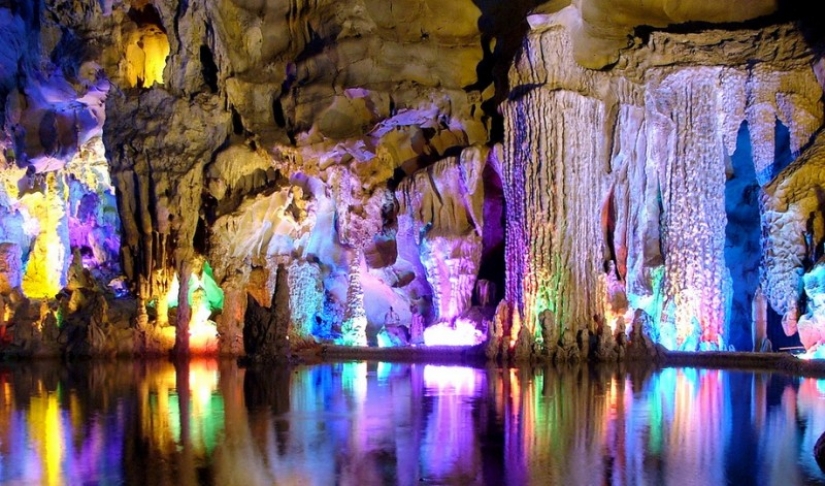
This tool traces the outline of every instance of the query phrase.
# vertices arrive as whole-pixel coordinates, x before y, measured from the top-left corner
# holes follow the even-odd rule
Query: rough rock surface
[[[822,293],[825,289],[821,282],[822,267],[819,261],[823,254],[823,243],[825,239],[825,220],[823,216],[825,181],[822,174],[822,169],[825,162],[825,138],[820,132],[807,150],[772,181],[765,189],[763,200],[765,211],[764,224],[767,232],[782,237],[766,239],[764,256],[766,296],[776,311],[784,315],[783,323],[785,332],[790,336],[796,332],[797,321],[802,313],[800,308],[803,289],[808,298],[808,313],[799,323],[803,329],[799,329],[801,342],[807,349],[823,340],[818,335],[825,327],[825,323],[822,319]]]
[[[436,2],[432,0],[209,1],[137,0],[0,2],[0,299],[0,344],[28,354],[245,353],[277,354],[319,342],[354,345],[488,342],[488,356],[503,359],[655,358],[658,345],[684,350],[765,347],[771,330],[768,307],[785,316],[786,333],[803,335],[810,347],[819,342],[819,279],[814,268],[825,234],[818,183],[822,121],[823,66],[814,39],[783,6],[768,0],[733,5],[707,1],[503,0]]]
[[[756,0],[740,3],[698,1],[650,0],[643,1],[629,0],[575,0],[571,2],[548,2],[544,9],[555,9],[565,4],[572,4],[574,19],[569,25],[574,43],[573,50],[575,59],[583,66],[594,69],[599,69],[618,61],[621,49],[629,47],[634,27],[642,25],[661,28],[671,25],[692,22],[723,23],[741,22],[774,13],[778,7],[776,0]]]
[[[609,313],[598,278],[613,261],[626,291],[630,312],[642,308],[655,319],[657,340],[670,349],[719,349],[728,347],[731,286],[730,267],[741,263],[742,254],[726,258],[726,180],[734,177],[726,160],[736,151],[740,125],[748,123],[753,166],[760,185],[768,184],[776,164],[773,137],[764,136],[780,124],[788,128],[792,152],[803,149],[822,122],[821,92],[804,39],[786,24],[759,31],[711,31],[700,34],[654,33],[634,50],[623,53],[615,68],[608,71],[586,70],[574,61],[568,26],[576,12],[566,9],[554,14],[531,18],[532,29],[511,71],[512,96],[505,104],[505,142],[502,150],[505,196],[507,204],[507,299],[519,304],[516,309],[535,338],[542,335],[538,318],[547,308],[555,314],[557,325],[590,330]],[[765,235],[764,247],[787,241],[783,231]],[[769,282],[764,291],[777,310],[784,311],[773,287]],[[783,39],[778,45],[751,41],[763,37]]]
[[[401,248],[410,250],[411,254],[404,252],[399,257],[414,270],[423,266],[427,284],[431,289],[436,319],[444,321],[454,320],[469,309],[482,254],[484,189],[482,175],[487,162],[487,151],[479,148],[464,150],[460,157],[445,159],[403,181],[396,192],[399,203],[398,243]]]

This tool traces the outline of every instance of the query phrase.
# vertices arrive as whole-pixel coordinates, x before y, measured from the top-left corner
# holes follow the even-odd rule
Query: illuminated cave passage
[[[126,72],[126,79],[129,87],[150,88],[155,83],[164,85],[163,73],[170,50],[168,38],[157,11],[150,3],[140,8],[132,8],[129,12],[129,16],[137,25],[137,30],[129,35],[125,50]]]
[[[731,155],[725,188],[725,209],[727,217],[725,252],[725,262],[732,280],[732,294],[730,298],[729,329],[729,342],[735,349],[744,351],[753,349],[751,329],[752,323],[752,303],[758,282],[761,244],[760,239],[759,188],[754,167],[750,142],[750,135],[747,122],[743,122],[737,134],[737,144],[735,152]]]
[[[736,150],[730,158],[725,189],[725,209],[728,222],[726,228],[725,261],[731,277],[732,285],[730,300],[729,326],[730,342],[737,350],[752,350],[754,345],[752,331],[754,294],[759,283],[759,269],[761,254],[761,222],[759,204],[759,178],[770,181],[779,175],[794,159],[790,147],[790,130],[777,119],[774,125],[775,146],[773,163],[764,168],[760,178],[754,168],[751,134],[747,121],[742,123],[737,133]],[[781,317],[768,306],[768,323],[767,336],[775,349],[800,346],[799,339],[797,335],[787,336],[782,328]]]

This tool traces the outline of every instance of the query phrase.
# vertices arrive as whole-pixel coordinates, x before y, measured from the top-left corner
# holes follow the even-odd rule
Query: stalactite
[[[724,151],[718,123],[722,88],[718,83],[718,72],[705,68],[697,70],[686,69],[664,78],[659,85],[651,86],[650,98],[656,104],[648,104],[648,116],[654,119],[655,130],[649,147],[669,147],[666,151],[652,155],[660,161],[662,172],[662,226],[666,273],[665,306],[672,300],[678,310],[673,315],[676,334],[665,345],[671,348],[684,348],[692,352],[700,345],[705,349],[719,349],[725,346],[725,298],[730,292],[730,282],[724,262],[725,223],[724,194],[725,174],[722,155]]]
[[[174,351],[176,355],[185,356],[190,354],[189,338],[191,310],[189,299],[190,290],[189,285],[193,274],[199,274],[202,270],[187,259],[182,259],[178,269],[179,279],[180,283],[177,297],[178,303],[175,326],[176,330],[175,335],[175,346]]]

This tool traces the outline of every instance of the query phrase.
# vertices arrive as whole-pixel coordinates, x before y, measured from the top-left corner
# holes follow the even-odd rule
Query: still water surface
[[[22,485],[195,485],[425,485],[437,484],[530,485],[675,484],[680,485],[825,484],[825,477],[813,458],[812,447],[825,428],[825,380],[775,374],[680,368],[649,370],[581,365],[561,368],[507,369],[415,364],[339,363],[261,371],[238,368],[234,362],[194,361],[177,367],[168,362],[0,365],[0,483]]]

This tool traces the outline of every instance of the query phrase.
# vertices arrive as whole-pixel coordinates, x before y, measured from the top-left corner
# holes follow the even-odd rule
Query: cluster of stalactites
[[[711,31],[705,37],[654,33],[649,44],[627,52],[622,66],[608,71],[588,71],[574,62],[563,13],[538,19],[510,73],[515,96],[504,104],[505,130],[503,173],[507,212],[507,297],[532,340],[542,341],[547,321],[558,327],[549,334],[560,337],[585,331],[594,334],[632,322],[637,311],[644,311],[653,323],[647,330],[650,338],[670,349],[693,350],[727,349],[730,345],[732,266],[741,265],[726,254],[726,187],[733,175],[728,159],[738,148],[740,126],[747,123],[755,184],[766,185],[777,171],[775,127],[787,127],[792,152],[800,150],[822,123],[821,89],[806,57],[803,38],[785,25],[767,28],[780,37],[783,48],[740,42],[754,33]],[[773,240],[798,242],[805,230],[792,234],[776,225],[763,244],[763,256]],[[777,286],[768,284],[763,291],[775,308]],[[695,66],[680,48],[685,43],[694,45]],[[746,63],[754,52],[772,63]],[[769,277],[779,263],[765,261],[764,270]],[[800,244],[795,243],[792,262],[799,258]],[[549,321],[541,318],[547,311],[556,317]],[[719,55],[718,45],[731,47]],[[679,67],[670,62],[679,56]]]

